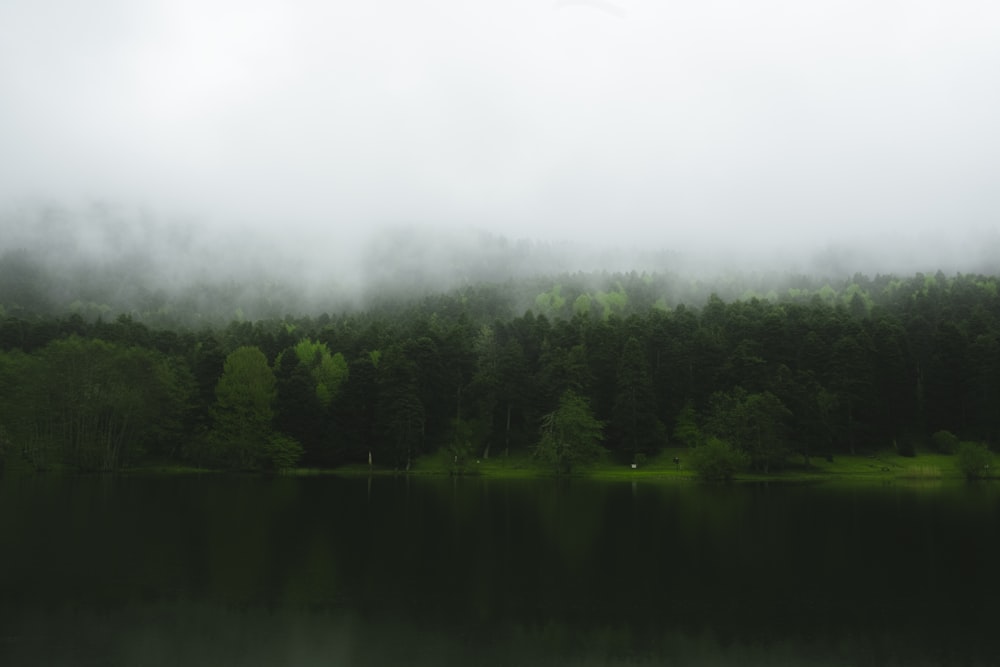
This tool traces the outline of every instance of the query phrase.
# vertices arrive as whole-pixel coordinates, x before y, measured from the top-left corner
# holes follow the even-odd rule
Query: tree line
[[[532,451],[562,470],[602,448],[619,462],[640,462],[669,445],[706,449],[726,442],[752,468],[768,472],[792,462],[893,447],[905,454],[946,440],[932,434],[945,432],[995,445],[1000,431],[1000,300],[994,276],[855,277],[837,289],[814,284],[767,295],[746,294],[728,301],[713,293],[700,306],[667,304],[652,279],[625,275],[595,290],[585,279],[468,286],[459,290],[337,315],[289,316],[198,329],[153,327],[127,314],[110,321],[72,316],[7,316],[0,320],[0,456],[26,461],[36,467],[69,466],[83,470],[116,470],[144,464],[176,462],[231,469],[274,470],[295,466],[328,467],[360,462],[406,470],[418,455],[445,450],[458,467],[473,459]],[[531,309],[510,315],[510,291],[536,290]]]

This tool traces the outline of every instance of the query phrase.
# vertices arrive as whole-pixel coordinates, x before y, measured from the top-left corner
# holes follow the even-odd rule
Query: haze
[[[0,7],[0,189],[7,248],[39,221],[42,207],[87,212],[94,202],[108,202],[128,220],[145,216],[195,229],[205,243],[224,243],[251,227],[295,264],[347,262],[375,229],[480,230],[507,237],[677,251],[700,257],[803,263],[810,257],[852,257],[844,266],[866,270],[995,268],[1000,164],[1000,4],[974,0],[881,1],[673,0],[509,0],[504,2],[247,0],[6,0]]]

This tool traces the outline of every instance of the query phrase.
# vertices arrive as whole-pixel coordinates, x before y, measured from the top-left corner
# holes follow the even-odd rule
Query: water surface
[[[1000,648],[994,638],[1000,615],[995,593],[1000,554],[1000,493],[991,485],[850,487],[740,486],[551,480],[277,478],[194,476],[190,477],[41,477],[0,480],[0,664],[105,665],[472,665],[979,665],[996,664]]]

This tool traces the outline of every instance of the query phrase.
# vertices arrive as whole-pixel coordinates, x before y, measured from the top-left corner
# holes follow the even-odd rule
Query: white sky
[[[383,223],[477,227],[514,237],[566,238],[677,246],[794,247],[863,238],[879,244],[907,236],[938,238],[994,233],[1000,224],[1000,4],[994,0],[421,0],[0,0],[0,200],[113,201],[206,220],[206,224],[260,224],[299,234],[321,228],[345,240]]]

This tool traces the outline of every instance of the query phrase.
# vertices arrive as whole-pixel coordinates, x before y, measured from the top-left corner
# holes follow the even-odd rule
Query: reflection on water
[[[547,480],[260,478],[243,477],[119,478],[41,478],[0,481],[0,664],[268,664],[459,664],[938,665],[994,663],[993,632],[1000,617],[994,595],[996,565],[1000,562],[1000,495],[992,485],[927,488],[721,487]]]

